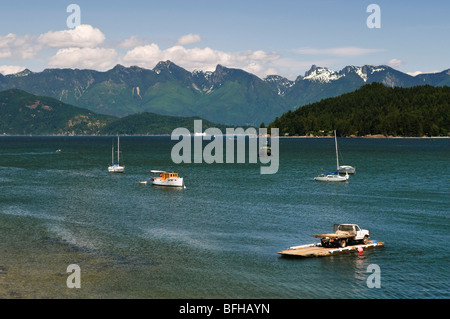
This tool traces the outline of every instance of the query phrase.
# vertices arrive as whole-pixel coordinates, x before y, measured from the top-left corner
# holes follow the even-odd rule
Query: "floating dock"
[[[357,252],[363,250],[374,248],[384,247],[384,242],[379,242],[369,241],[368,244],[364,244],[352,245],[342,248],[334,248],[322,247],[320,243],[314,244],[304,245],[291,247],[278,253],[283,256],[302,257],[318,257],[331,256],[346,253]]]

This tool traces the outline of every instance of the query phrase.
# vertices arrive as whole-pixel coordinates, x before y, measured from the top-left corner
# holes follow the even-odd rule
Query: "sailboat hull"
[[[125,169],[123,166],[117,165],[113,165],[108,167],[108,172],[113,173],[123,173]]]
[[[339,164],[338,148],[337,143],[336,131],[334,131],[335,146],[336,156],[337,171],[335,173],[331,174],[331,173],[327,174],[323,174],[314,178],[315,181],[326,182],[346,182],[349,178],[349,172],[342,172],[345,173],[345,176],[338,175],[341,173],[340,170],[341,166]],[[351,167],[346,165],[345,165],[345,167]]]
[[[324,182],[346,182],[348,179],[348,174],[344,175],[346,176],[334,175],[330,175],[318,176],[314,178],[314,180]]]
[[[163,180],[159,178],[155,178],[152,180],[152,184],[155,185],[159,186],[178,187],[184,187],[184,181],[182,177],[177,177],[179,178],[172,178],[164,180]]]
[[[117,161],[115,165],[114,162],[114,146],[113,144],[112,151],[112,162],[110,166],[108,168],[108,172],[111,173],[124,173],[125,168],[124,166],[120,166],[120,144],[119,135],[117,138]]]

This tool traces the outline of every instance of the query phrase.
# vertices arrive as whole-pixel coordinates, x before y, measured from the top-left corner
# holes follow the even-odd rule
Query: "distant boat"
[[[117,153],[117,161],[118,162],[114,163],[114,145],[113,143],[112,150],[112,160],[111,164],[108,168],[108,172],[113,173],[123,173],[125,169],[125,166],[120,166],[120,144],[119,135],[117,138],[118,142]]]
[[[334,131],[335,141],[336,156],[337,166],[337,170],[334,172],[329,173],[325,174],[321,174],[321,175],[314,178],[314,180],[318,181],[327,182],[343,182],[347,181],[349,177],[348,172],[346,172],[344,176],[339,175],[339,168],[340,168],[339,164],[338,149],[337,142],[336,131]]]
[[[163,186],[178,187],[184,187],[184,180],[183,178],[178,176],[178,173],[172,172],[168,172],[156,170],[151,170],[151,173],[154,174],[151,179],[153,185]]]
[[[346,173],[351,174],[355,174],[356,170],[354,167],[347,165],[343,165],[339,166],[339,174],[344,174]]]
[[[265,145],[260,148],[260,156],[271,156],[271,147],[269,141],[266,140],[265,143]]]
[[[341,165],[338,167],[339,173],[340,174],[347,174],[345,173],[351,174],[355,174],[356,170],[355,167],[348,165]]]

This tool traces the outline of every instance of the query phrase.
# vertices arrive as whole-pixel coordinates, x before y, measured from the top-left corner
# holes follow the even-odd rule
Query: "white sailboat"
[[[117,156],[117,161],[118,162],[114,163],[114,144],[112,147],[112,160],[111,164],[108,168],[108,172],[113,173],[123,173],[125,169],[125,166],[120,166],[120,143],[119,136],[116,138],[118,139]]]
[[[336,158],[337,164],[337,170],[334,172],[325,174],[321,174],[321,175],[314,178],[314,180],[318,181],[329,182],[343,182],[347,181],[349,177],[348,172],[346,172],[344,176],[339,175],[339,168],[340,168],[339,164],[338,149],[337,142],[336,131],[334,131],[335,139]]]

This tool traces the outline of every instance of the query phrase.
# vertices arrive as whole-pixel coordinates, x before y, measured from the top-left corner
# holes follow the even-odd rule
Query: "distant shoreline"
[[[354,136],[342,136],[338,138],[352,138],[375,139],[449,139],[450,136],[430,136],[432,137],[424,136],[420,137],[414,136],[385,136],[380,134],[378,135]],[[1,134],[0,137],[114,137],[118,134],[110,135],[75,135],[53,134],[44,134],[40,135],[38,134],[34,135],[12,134]],[[171,134],[119,134],[120,136],[127,137],[171,137]],[[334,138],[334,136],[316,136],[307,135],[303,136],[279,136],[279,138],[287,139],[308,138]],[[227,137],[225,134],[221,136]],[[251,137],[256,137],[255,135]],[[191,135],[192,137],[195,135]]]
[[[432,137],[424,136],[420,137],[414,136],[395,136],[373,135],[367,135],[365,136],[348,136],[338,137],[341,138],[354,138],[375,139],[428,139],[445,139],[450,138],[450,136],[430,136]],[[334,136],[329,135],[331,136],[278,136],[281,138],[334,138]]]

